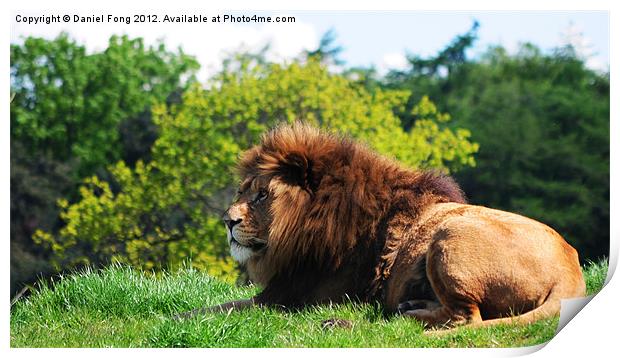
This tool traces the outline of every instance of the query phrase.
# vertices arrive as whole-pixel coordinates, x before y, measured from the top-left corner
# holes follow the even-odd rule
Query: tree
[[[410,131],[403,131],[393,109],[402,107],[410,95],[407,91],[379,90],[371,93],[340,75],[329,73],[325,66],[311,59],[307,63],[295,62],[289,65],[247,63],[231,67],[239,70],[222,72],[204,88],[196,85],[183,95],[182,105],[156,106],[153,110],[155,121],[159,129],[159,136],[152,149],[152,158],[149,163],[137,162],[134,170],[120,162],[110,168],[119,191],[110,190],[111,184],[96,177],[88,178],[80,189],[81,199],[73,203],[61,201],[62,215],[66,225],[57,236],[41,231],[36,236],[38,241],[50,245],[56,253],[56,262],[65,265],[106,262],[112,259],[145,268],[176,267],[191,258],[193,266],[201,268],[214,275],[234,278],[234,266],[228,256],[224,227],[218,218],[234,193],[236,181],[231,171],[240,152],[256,143],[260,135],[278,122],[303,120],[328,129],[347,133],[411,167],[432,167],[455,169],[474,164],[473,158],[478,146],[469,141],[469,131],[446,129],[450,117],[439,112],[427,98],[421,101],[415,110],[420,122]]]
[[[111,36],[107,49],[89,54],[84,47],[72,40],[65,33],[52,40],[29,37],[22,44],[11,44],[11,86],[12,98],[10,110],[11,135],[11,290],[17,289],[17,282],[33,281],[40,272],[50,273],[54,270],[47,261],[49,253],[33,243],[31,237],[37,228],[49,232],[56,232],[61,226],[56,199],[63,197],[72,199],[77,197],[77,189],[82,178],[97,173],[105,177],[105,166],[122,158],[132,165],[139,159],[148,160],[151,146],[157,135],[149,109],[152,103],[171,100],[191,82],[198,65],[194,59],[180,51],[171,53],[161,44],[151,47],[146,47],[141,39]]]
[[[408,54],[407,58],[410,66],[407,70],[391,70],[386,76],[384,83],[385,88],[404,89],[411,90],[413,94],[407,104],[406,110],[398,114],[405,129],[409,129],[414,123],[416,118],[412,116],[410,110],[423,96],[427,96],[443,104],[441,100],[444,93],[451,91],[452,78],[455,71],[468,64],[467,52],[478,38],[479,21],[474,21],[469,31],[457,37],[436,55],[424,58],[414,54]]]
[[[416,90],[431,94],[441,110],[447,111],[457,118],[450,124],[472,130],[472,140],[480,144],[476,168],[467,167],[456,174],[471,202],[523,214],[546,223],[553,227],[578,249],[581,259],[595,259],[608,255],[609,240],[609,76],[591,70],[572,52],[561,49],[546,55],[533,45],[525,44],[516,55],[510,55],[501,47],[490,48],[479,60],[467,60],[460,56],[449,56],[460,60],[451,62],[450,71],[442,75],[424,68],[435,69],[446,51],[426,62],[412,62],[412,70],[389,78],[386,84],[387,88]],[[415,118],[406,111],[401,117],[405,126],[415,124]],[[461,37],[463,45],[471,45],[468,36]],[[466,47],[458,46],[464,54]]]
[[[32,243],[31,237],[37,228],[44,228],[51,231],[57,231],[60,227],[56,202],[58,198],[67,194],[75,183],[71,173],[75,163],[68,162],[63,163],[44,155],[29,155],[20,142],[11,141],[11,163],[10,168],[11,208],[10,220],[11,256],[10,264],[11,280],[11,293],[18,291],[20,282],[30,282],[38,276],[51,274],[54,270],[48,260],[50,252],[41,246],[37,246]]]

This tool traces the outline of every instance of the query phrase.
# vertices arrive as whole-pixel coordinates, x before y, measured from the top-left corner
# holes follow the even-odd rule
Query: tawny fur
[[[581,296],[586,292],[576,251],[555,231],[541,223],[515,214],[467,204],[459,187],[450,177],[434,172],[409,170],[350,139],[299,124],[280,126],[264,135],[260,144],[244,153],[238,167],[242,182],[239,196],[227,213],[228,219],[239,221],[240,243],[258,247],[245,264],[251,279],[263,287],[263,291],[253,298],[255,304],[295,307],[324,302],[340,302],[347,296],[364,302],[380,301],[388,312],[400,312],[432,326],[474,324],[511,315],[522,315],[524,322],[558,313],[560,299]],[[265,190],[269,193],[264,202],[261,193]]]

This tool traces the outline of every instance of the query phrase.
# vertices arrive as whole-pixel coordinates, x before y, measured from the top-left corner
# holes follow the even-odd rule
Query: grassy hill
[[[183,321],[172,320],[173,314],[200,307],[251,296],[258,290],[254,287],[238,287],[221,282],[193,269],[186,269],[156,276],[116,265],[102,270],[88,270],[60,278],[50,285],[42,285],[30,297],[18,301],[11,309],[10,330],[11,347],[516,347],[540,344],[553,338],[558,318],[543,320],[527,326],[502,326],[480,329],[460,329],[456,333],[442,337],[423,336],[423,326],[414,320],[401,317],[384,318],[377,307],[367,304],[349,304],[309,307],[300,312],[284,312],[268,309],[255,309],[227,314],[210,314]],[[597,292],[602,286],[606,277],[607,263],[588,264],[584,269],[589,294]],[[332,318],[350,319],[354,324],[349,328],[323,328],[320,322]]]

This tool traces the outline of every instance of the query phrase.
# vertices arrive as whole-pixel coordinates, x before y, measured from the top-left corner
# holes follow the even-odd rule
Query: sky
[[[30,11],[14,11],[11,21],[11,43],[19,43],[27,36],[39,36],[52,39],[64,30],[91,51],[103,50],[112,34],[127,34],[132,37],[143,37],[149,45],[162,38],[169,48],[182,47],[186,53],[196,56],[202,66],[199,77],[202,81],[218,70],[222,59],[227,54],[240,49],[256,50],[271,43],[270,59],[281,61],[297,56],[301,51],[317,47],[322,34],[331,29],[336,33],[336,45],[342,46],[341,58],[346,61],[346,66],[375,66],[381,74],[392,68],[399,69],[406,67],[406,54],[429,56],[437,53],[459,34],[467,33],[476,19],[480,24],[479,38],[468,55],[476,57],[491,45],[501,45],[514,53],[520,43],[531,42],[546,51],[568,42],[573,43],[584,57],[588,66],[596,70],[607,71],[609,67],[609,13],[602,11],[459,11],[305,11],[253,11],[239,12],[167,11],[171,15],[205,15],[210,18],[218,14],[273,16],[284,15],[295,16],[295,23],[249,24],[198,23],[178,24],[108,23],[106,15],[125,16],[132,13],[114,10],[106,11],[72,11],[46,12]],[[16,21],[17,15],[37,17],[44,14],[75,15],[96,17],[101,16],[106,19],[105,23],[77,23],[73,21],[50,24],[29,24]],[[155,11],[152,13],[161,19],[168,13]]]

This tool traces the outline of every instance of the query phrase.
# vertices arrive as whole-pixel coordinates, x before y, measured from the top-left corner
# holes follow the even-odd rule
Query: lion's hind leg
[[[416,307],[403,313],[404,315],[415,318],[424,323],[429,328],[441,327],[442,328],[481,322],[482,318],[479,305],[480,301],[478,294],[480,290],[476,279],[472,280],[469,273],[462,269],[461,262],[451,262],[456,258],[452,253],[451,236],[449,230],[439,230],[434,236],[434,240],[430,247],[426,257],[426,275],[437,301],[435,305],[420,308]]]
[[[438,327],[439,329],[425,332],[425,334],[433,336],[442,336],[454,333],[461,328],[480,328],[506,324],[529,324],[541,319],[553,317],[559,313],[560,307],[560,301],[556,299],[552,299],[547,301],[542,305],[535,309],[526,313],[516,316],[470,322],[465,325],[448,329],[441,329],[446,327]]]

